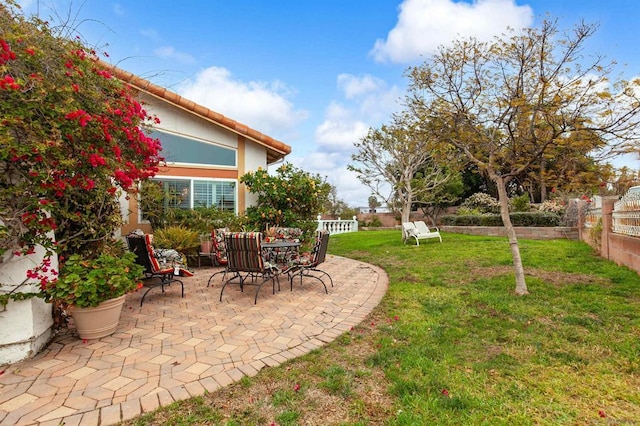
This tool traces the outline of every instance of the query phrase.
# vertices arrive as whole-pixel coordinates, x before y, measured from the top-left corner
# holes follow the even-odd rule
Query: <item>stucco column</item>
[[[606,196],[602,198],[602,230],[600,251],[600,255],[606,259],[610,259],[609,252],[609,236],[612,231],[612,214],[614,207],[614,203],[618,200],[618,196]]]
[[[6,306],[0,306],[0,365],[14,363],[27,358],[35,356],[51,339],[53,322],[51,303],[45,303],[41,297],[31,297],[24,300],[10,300]],[[7,293],[17,292],[34,293],[39,292],[39,284],[35,282],[22,283],[27,275],[27,271],[41,264],[45,251],[41,246],[37,246],[34,254],[22,256],[12,256],[6,253],[0,264],[0,292]],[[51,258],[51,269],[58,269],[57,257],[55,253]],[[53,275],[49,274],[53,280]]]

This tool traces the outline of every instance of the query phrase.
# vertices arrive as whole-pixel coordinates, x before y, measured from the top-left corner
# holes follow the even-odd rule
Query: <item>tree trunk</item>
[[[508,198],[505,179],[497,175],[493,177],[493,179],[497,186],[502,220],[507,234],[512,255],[515,274],[516,284],[515,293],[518,295],[524,295],[528,294],[528,291],[525,279],[523,266],[516,234],[509,215]]]
[[[411,203],[406,204],[408,203],[404,202],[402,206],[401,217],[401,224],[406,222],[410,222],[411,204]],[[404,227],[402,227],[402,235],[403,241],[405,241],[407,237]]]
[[[545,180],[546,168],[546,160],[544,156],[544,154],[541,158],[540,165],[540,174],[539,172],[540,180],[539,178],[540,184],[540,203],[542,203],[547,200],[546,178]]]

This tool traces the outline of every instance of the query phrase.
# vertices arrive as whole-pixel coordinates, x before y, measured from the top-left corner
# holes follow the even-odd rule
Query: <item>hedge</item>
[[[536,227],[553,227],[560,226],[561,222],[561,218],[558,214],[550,212],[514,212],[509,215],[513,226]],[[446,215],[441,217],[441,222],[443,225],[456,226],[503,226],[502,220],[500,214],[483,214],[481,215]]]

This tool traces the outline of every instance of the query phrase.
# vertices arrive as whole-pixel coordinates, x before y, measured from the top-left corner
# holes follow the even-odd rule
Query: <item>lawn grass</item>
[[[388,293],[367,320],[326,347],[205,396],[167,406],[126,424],[185,424],[256,425],[338,424],[437,425],[637,424],[640,414],[640,276],[635,272],[600,258],[585,243],[563,240],[544,241],[522,240],[520,245],[530,296],[515,296],[515,282],[508,243],[505,238],[444,234],[442,244],[436,241],[423,242],[420,246],[401,244],[398,231],[371,231],[331,236],[329,253],[365,261],[382,267],[390,277]]]

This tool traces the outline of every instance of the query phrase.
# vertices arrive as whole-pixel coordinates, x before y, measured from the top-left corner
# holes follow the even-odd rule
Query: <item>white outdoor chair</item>
[[[415,222],[407,222],[403,223],[404,237],[403,235],[404,244],[410,238],[414,238],[418,247],[420,239],[427,239],[438,238],[441,243],[442,239],[438,228],[433,228],[436,230],[430,230],[424,222],[425,221],[417,221]]]

